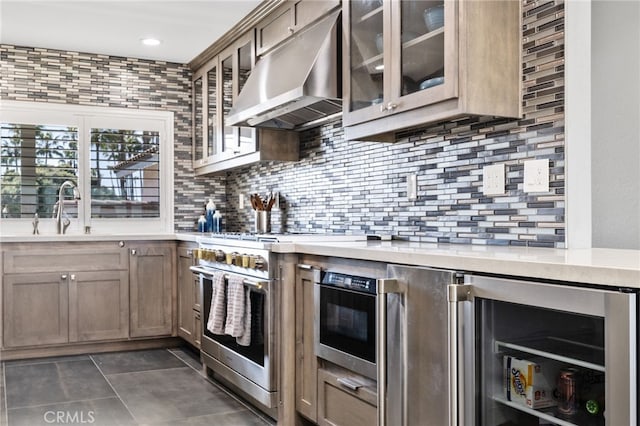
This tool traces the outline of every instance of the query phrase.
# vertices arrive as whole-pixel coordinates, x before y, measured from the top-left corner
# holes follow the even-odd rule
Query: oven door
[[[251,309],[251,340],[248,346],[239,345],[235,337],[224,334],[215,334],[210,331],[207,324],[211,313],[212,296],[213,290],[212,283],[213,274],[199,268],[201,285],[203,321],[201,347],[205,363],[212,371],[247,393],[259,402],[268,407],[273,407],[275,403],[276,384],[274,366],[275,359],[274,324],[275,301],[271,289],[270,282],[249,277],[244,277],[245,290],[249,290]],[[227,277],[233,274],[226,272]]]
[[[376,295],[315,283],[314,293],[315,315],[314,328],[316,355],[343,367],[376,380]]]

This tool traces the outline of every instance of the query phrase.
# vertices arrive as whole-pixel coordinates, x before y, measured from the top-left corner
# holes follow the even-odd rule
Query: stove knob
[[[226,256],[224,251],[220,250],[215,250],[215,253],[214,260],[218,262],[223,262],[226,260]]]
[[[255,261],[255,269],[260,270],[265,270],[267,265],[266,266],[266,262],[264,258],[260,256],[256,256]]]

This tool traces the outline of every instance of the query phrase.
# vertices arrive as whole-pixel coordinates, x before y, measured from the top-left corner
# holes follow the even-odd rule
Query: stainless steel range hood
[[[257,63],[234,104],[226,121],[228,125],[290,129],[299,129],[324,118],[342,112],[341,91],[340,54],[340,26],[339,17],[340,11],[336,11],[317,23],[295,35],[287,42],[266,55]]]

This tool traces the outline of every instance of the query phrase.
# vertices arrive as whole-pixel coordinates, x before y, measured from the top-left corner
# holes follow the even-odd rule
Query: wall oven
[[[317,275],[314,290],[315,320],[314,328],[315,348],[317,356],[350,370],[376,380],[376,341],[377,329],[376,320],[377,298],[377,282],[375,278],[370,278],[326,271]]]

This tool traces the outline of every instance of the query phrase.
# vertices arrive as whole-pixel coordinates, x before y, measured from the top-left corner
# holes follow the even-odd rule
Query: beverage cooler
[[[625,289],[592,288],[466,275],[463,285],[449,285],[450,353],[458,368],[452,368],[453,391],[457,410],[450,424],[491,426],[530,425],[600,425],[617,426],[638,424],[637,292]]]

